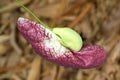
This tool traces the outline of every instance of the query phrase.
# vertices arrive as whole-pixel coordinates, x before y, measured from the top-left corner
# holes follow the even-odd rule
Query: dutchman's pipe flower
[[[76,52],[74,49],[70,49],[69,46],[67,47],[61,43],[61,40],[59,36],[62,36],[57,34],[59,33],[58,32],[49,30],[50,29],[46,28],[42,25],[38,23],[31,21],[27,19],[21,18],[19,18],[17,24],[18,22],[18,28],[20,32],[24,37],[32,46],[36,53],[38,54],[47,60],[58,64],[66,67],[83,68],[83,69],[88,68],[93,68],[97,67],[101,65],[105,62],[106,58],[106,52],[102,47],[95,45],[79,46],[82,47],[79,51],[77,48]],[[69,45],[69,43],[65,42],[65,44]],[[69,37],[71,36],[70,34]],[[65,34],[61,34],[63,35]]]
[[[18,0],[16,0],[20,5],[36,19],[39,23],[34,22],[27,19],[21,18],[19,18],[17,24],[18,22],[18,28],[20,32],[24,37],[32,46],[36,53],[38,54],[47,60],[58,64],[66,67],[83,68],[93,68],[97,67],[101,65],[105,62],[106,58],[106,52],[102,47],[95,45],[91,45],[83,46],[82,39],[78,33],[73,30],[69,28],[55,28],[51,29],[50,27],[46,25],[31,11],[27,8]]]

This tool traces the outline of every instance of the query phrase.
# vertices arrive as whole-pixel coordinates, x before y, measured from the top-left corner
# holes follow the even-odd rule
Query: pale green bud
[[[64,46],[71,49],[71,50],[78,51],[81,49],[83,42],[82,44],[82,39],[79,34],[70,28],[53,28],[53,32],[60,38],[60,43]]]

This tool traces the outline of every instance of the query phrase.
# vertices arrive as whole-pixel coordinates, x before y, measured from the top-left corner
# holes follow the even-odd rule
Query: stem
[[[50,29],[50,27],[48,26],[37,17],[31,10],[26,7],[18,0],[15,1],[28,12],[37,20],[40,24],[46,28]]]

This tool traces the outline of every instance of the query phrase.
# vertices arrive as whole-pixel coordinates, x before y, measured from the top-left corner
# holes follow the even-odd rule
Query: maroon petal
[[[53,62],[66,67],[84,68],[92,68],[97,67],[101,65],[105,62],[106,58],[106,51],[102,48],[100,46],[92,45],[88,46],[84,46],[80,51],[76,52],[72,51],[69,49],[65,47],[60,44],[59,39],[53,32],[45,28],[41,25],[35,22],[29,21],[28,19],[20,18],[18,20],[18,28],[21,33],[31,44],[36,53],[38,54],[49,61]]]

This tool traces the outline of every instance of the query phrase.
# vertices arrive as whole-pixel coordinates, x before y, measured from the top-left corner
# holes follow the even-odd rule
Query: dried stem
[[[87,3],[87,4],[84,10],[74,19],[72,23],[68,25],[68,26],[72,28],[74,26],[84,18],[86,14],[90,11],[92,7],[92,3]]]
[[[19,7],[19,5],[15,2],[11,3],[13,4],[8,4],[8,5],[0,9],[0,14],[3,13],[11,11]],[[30,2],[30,0],[22,0],[22,2],[24,5]]]

